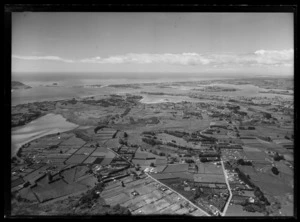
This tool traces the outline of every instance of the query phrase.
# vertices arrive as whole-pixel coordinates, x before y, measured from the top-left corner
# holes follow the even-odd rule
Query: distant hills
[[[29,86],[17,81],[12,81],[11,84],[11,89],[15,90],[22,89],[28,89],[33,87]]]

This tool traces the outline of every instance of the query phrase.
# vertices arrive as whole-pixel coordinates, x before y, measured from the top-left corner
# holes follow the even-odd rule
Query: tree
[[[185,162],[188,163],[194,163],[194,160],[190,159],[186,159]]]
[[[259,203],[257,204],[261,206],[264,205],[262,206],[266,205],[270,205],[269,201],[268,201],[261,190],[257,187],[255,187],[254,190],[254,195],[263,203]]]
[[[127,138],[128,136],[128,135],[125,131],[124,133],[124,137]]]
[[[237,162],[240,166],[241,165],[244,163],[244,160],[242,159],[238,159]]]
[[[140,164],[137,164],[135,168],[138,172],[140,168]]]
[[[195,200],[199,198],[203,193],[202,194],[201,189],[202,188],[198,187],[197,186],[195,194],[193,198],[193,200]]]
[[[195,168],[198,174],[198,169],[199,171],[198,165],[195,165]]]
[[[243,210],[250,212],[253,212],[260,211],[260,210],[257,205],[251,204],[249,204],[245,206],[244,205]]]
[[[289,139],[288,140],[290,139],[286,134],[285,139]]]
[[[48,181],[51,182],[53,178],[52,174],[48,171],[47,173]]]
[[[201,157],[200,160],[202,162],[208,162],[207,158],[203,157]]]
[[[273,174],[278,175],[279,173],[278,169],[276,167],[272,167],[271,170],[273,173]]]
[[[138,179],[138,176],[136,172],[134,171],[131,172],[133,175],[134,180]]]
[[[155,164],[153,162],[149,165],[152,167],[155,167]]]
[[[273,158],[275,162],[276,161],[284,160],[284,157],[280,155],[276,152],[276,153]]]
[[[252,163],[249,161],[244,161],[244,159],[238,159],[237,162],[237,164],[242,165],[252,166]]]
[[[105,127],[104,125],[100,125],[102,126],[97,126],[94,130],[95,135],[98,131],[99,130]]]
[[[118,204],[116,205],[112,208],[113,210],[117,211],[122,207]]]
[[[264,113],[264,117],[268,119],[270,119],[272,117],[270,113]]]
[[[121,138],[119,138],[119,143],[123,145],[126,145],[127,147],[127,141],[125,141]]]

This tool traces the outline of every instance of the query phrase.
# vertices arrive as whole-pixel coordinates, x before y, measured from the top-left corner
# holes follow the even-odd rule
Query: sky
[[[243,73],[293,75],[294,48],[293,31],[293,13],[287,13],[102,13],[98,12],[90,13],[66,13],[52,12],[48,13],[26,12],[12,13],[12,72],[135,72],[167,72],[216,73]]]

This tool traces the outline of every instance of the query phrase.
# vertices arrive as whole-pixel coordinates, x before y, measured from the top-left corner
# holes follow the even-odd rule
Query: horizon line
[[[13,73],[81,73],[79,74],[86,73],[168,73],[166,74],[177,73],[195,74],[199,73],[200,74],[206,74],[204,73],[213,74],[225,74],[242,75],[246,74],[265,75],[282,75],[282,71],[281,73],[270,73],[258,74],[254,72],[249,72],[245,73],[229,71],[227,72],[205,71],[161,71],[11,71],[11,75]],[[285,73],[285,75],[294,75],[294,73],[290,74],[291,73]]]

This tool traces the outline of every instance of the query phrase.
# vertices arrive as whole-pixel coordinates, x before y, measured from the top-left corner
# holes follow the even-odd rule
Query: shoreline
[[[16,156],[18,156],[19,153],[22,148],[23,145],[35,140],[44,136],[55,134],[59,132],[65,132],[76,129],[76,128],[81,127],[78,125],[70,122],[65,119],[62,115],[50,113],[36,119],[25,125],[20,127],[16,130],[11,129],[12,134],[11,137],[11,157]],[[56,118],[59,125],[51,125],[51,123],[46,124],[48,123],[46,122],[50,122],[54,119],[52,118]],[[40,122],[42,122],[44,121],[43,125],[47,127],[42,127]],[[62,122],[63,119],[66,122]]]
[[[117,92],[119,87],[113,87],[116,86],[123,86],[128,89],[132,89],[131,85],[138,86],[145,86],[148,84],[152,84],[156,85],[163,84],[178,84],[182,83],[199,82],[200,85],[207,81],[211,81],[213,82],[208,85],[218,85],[218,81],[224,80],[228,81],[233,80],[239,80],[241,79],[247,81],[245,80],[250,79],[271,78],[269,79],[276,78],[271,76],[266,77],[262,76],[244,78],[240,77],[220,77],[220,76],[216,78],[212,77],[206,77],[202,78],[198,77],[196,79],[198,80],[181,80],[177,79],[172,81],[173,80],[168,79],[167,81],[162,81],[158,82],[152,79],[151,81],[143,80],[141,82],[129,83],[105,83],[99,87],[97,87],[98,89],[107,88],[115,88]],[[74,98],[74,96],[61,96],[63,97],[47,98],[43,98],[32,101],[20,101],[21,96],[19,99],[16,96],[17,101],[15,103],[13,102],[14,98],[10,99],[12,100],[11,106],[24,105],[37,102],[51,102],[68,100]],[[83,95],[75,96],[75,98],[80,98],[78,99],[85,98],[101,95],[101,94],[94,93],[90,95]],[[81,84],[83,85],[65,86],[61,85],[61,87],[66,87],[70,88],[75,87],[80,87],[84,89],[89,89],[89,87],[84,87],[87,85],[85,84]],[[231,83],[228,85],[233,85],[238,86],[241,84]],[[253,86],[255,86],[259,88],[261,88],[261,87],[254,84]],[[285,79],[287,78],[290,79],[289,77],[281,77]],[[175,88],[177,87],[170,86],[170,88]],[[207,87],[207,84],[202,85]],[[126,87],[127,84],[130,87]],[[217,83],[213,83],[216,81],[217,81]],[[15,91],[13,92],[17,91],[19,90],[13,90]],[[284,95],[286,94],[282,94],[280,95]],[[224,83],[227,84],[229,83]]]

